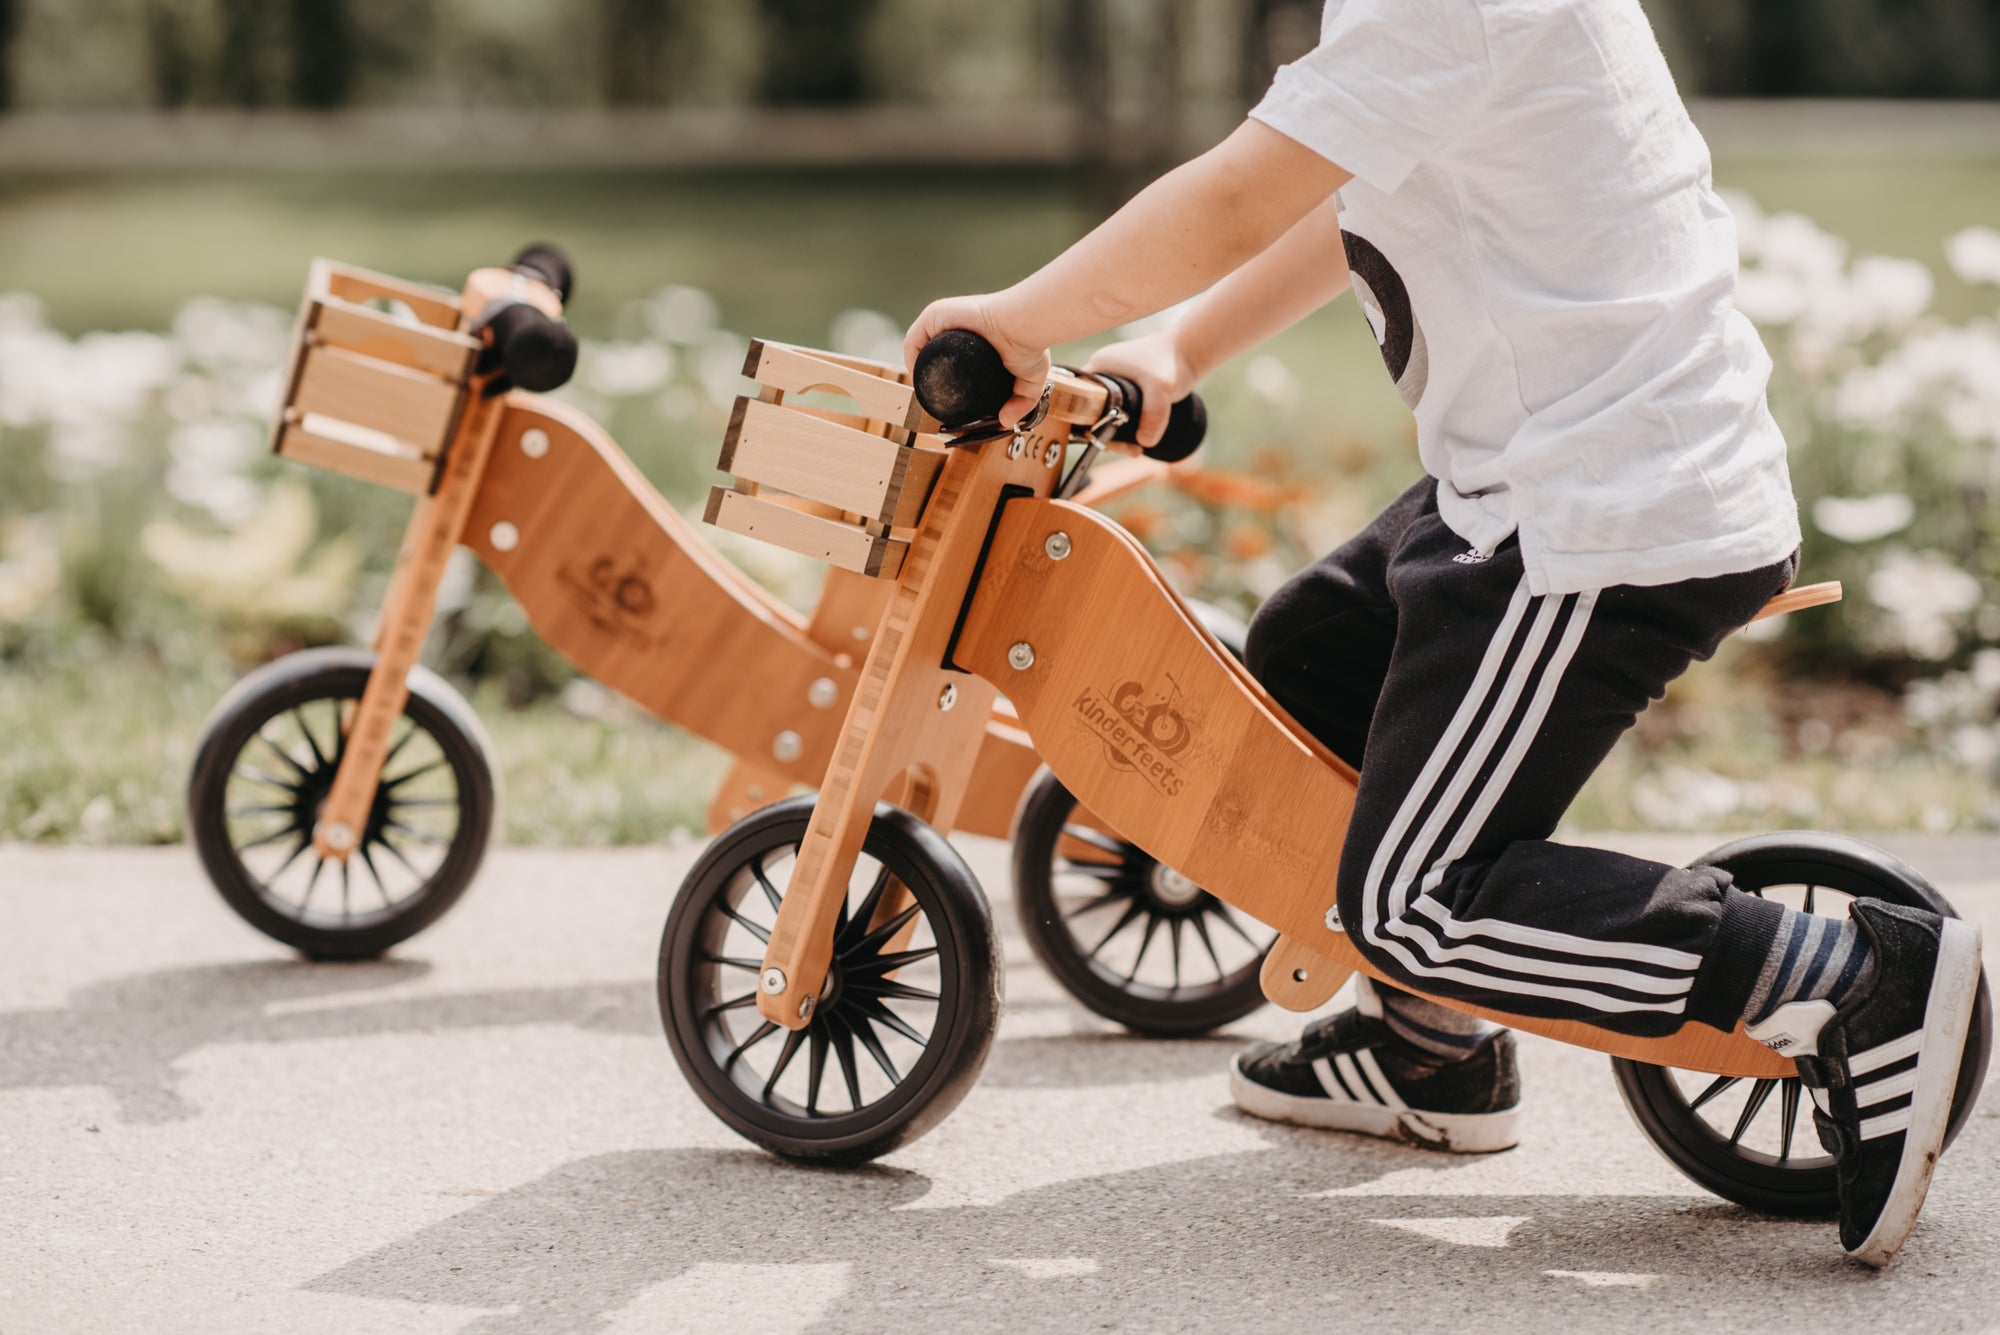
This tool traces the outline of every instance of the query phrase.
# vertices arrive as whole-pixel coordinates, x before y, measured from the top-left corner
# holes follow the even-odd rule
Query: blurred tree
[[[849,105],[863,101],[867,93],[865,36],[877,0],[757,0],[765,53],[759,89],[760,100],[770,105]]]
[[[263,0],[220,0],[221,35],[217,79],[222,100],[231,105],[247,108],[263,105],[268,99],[264,57],[269,45],[271,7]]]
[[[0,0],[0,112],[12,107],[14,96],[12,72],[13,47],[20,27],[22,0]]]
[[[171,0],[149,0],[145,12],[147,62],[155,104],[166,109],[185,106],[192,98],[196,79],[195,60],[187,34],[185,16]]]
[[[350,99],[356,74],[357,35],[348,0],[290,0],[291,101],[300,106],[323,109],[345,105]]]
[[[603,63],[602,86],[604,101],[613,105],[657,104],[669,100],[668,61],[676,26],[677,0],[600,0]]]

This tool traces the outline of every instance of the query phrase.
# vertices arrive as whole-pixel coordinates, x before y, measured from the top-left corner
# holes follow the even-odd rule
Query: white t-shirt
[[[1770,361],[1754,328],[1732,305],[1738,255],[1733,221],[1712,187],[1709,151],[1687,116],[1638,0],[1327,0],[1319,46],[1282,70],[1252,116],[1354,174],[1338,199],[1355,288],[1417,427],[1421,461],[1438,482],[1440,517],[1474,549],[1488,552],[1517,530],[1532,593],[1563,593],[1618,584],[1653,585],[1754,569],[1786,558],[1800,541],[1783,440],[1764,402]]]

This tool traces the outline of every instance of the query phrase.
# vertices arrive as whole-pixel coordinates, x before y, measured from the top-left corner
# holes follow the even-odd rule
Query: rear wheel
[[[1746,1079],[1683,1071],[1615,1057],[1612,1063],[1620,1092],[1643,1133],[1667,1159],[1696,1182],[1726,1199],[1773,1214],[1830,1215],[1838,1206],[1834,1159],[1823,1152],[1812,1122],[1812,1107],[1798,1079]],[[1867,897],[1957,917],[1949,902],[1913,869],[1870,845],[1841,836],[1797,832],[1756,836],[1726,845],[1697,861],[1729,871],[1739,888],[1805,912],[1844,917],[1853,899]],[[1991,1053],[1992,1007],[1983,974],[1956,1086],[1947,1146],[1970,1117]]]
[[[356,849],[345,861],[321,858],[313,848],[313,829],[345,751],[347,730],[374,665],[374,655],[366,650],[328,647],[289,655],[248,674],[220,703],[204,727],[187,794],[189,831],[208,876],[228,905],[257,930],[315,959],[373,958],[433,923],[464,894],[483,858],[498,803],[484,734],[464,700],[431,671],[413,670],[404,712],[394,725],[379,787]]]
[[[951,1111],[976,1081],[999,1021],[1001,978],[991,913],[972,873],[940,833],[904,810],[879,804],[836,926],[832,966],[807,1026],[791,1031],[763,1019],[756,1007],[762,958],[816,800],[809,795],[776,803],[736,823],[717,837],[685,879],[663,933],[657,981],[663,1022],[676,1061],[702,1101],[738,1134],[782,1156],[836,1163],[869,1161],[921,1135]]]

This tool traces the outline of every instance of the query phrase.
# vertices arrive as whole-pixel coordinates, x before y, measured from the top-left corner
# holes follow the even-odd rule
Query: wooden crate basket
[[[946,456],[936,423],[918,404],[906,374],[896,366],[760,340],[752,343],[743,374],[759,383],[759,395],[737,399],[718,466],[735,477],[735,485],[711,490],[705,520],[724,530],[754,537],[869,576],[895,578],[909,544],[906,531],[917,524]],[[853,411],[814,406],[787,397],[825,391],[851,402]]]
[[[313,263],[295,331],[285,383],[285,400],[274,427],[273,448],[285,458],[415,494],[429,490],[438,460],[456,425],[480,341],[458,330],[461,314],[456,294],[319,259]],[[375,305],[380,301],[404,308],[393,314]]]

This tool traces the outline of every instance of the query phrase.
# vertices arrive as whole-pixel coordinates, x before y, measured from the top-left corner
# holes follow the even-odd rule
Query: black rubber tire
[[[1620,1092],[1643,1134],[1673,1164],[1694,1181],[1723,1198],[1768,1213],[1801,1216],[1829,1216],[1838,1210],[1834,1162],[1822,1153],[1781,1165],[1774,1155],[1731,1144],[1695,1112],[1666,1068],[1615,1057],[1611,1062]],[[1750,891],[1793,885],[1813,885],[1856,897],[1869,897],[1956,917],[1947,899],[1905,863],[1857,839],[1813,832],[1786,832],[1747,837],[1712,851],[1694,863],[1728,870],[1740,888]],[[1986,978],[1982,973],[1945,1142],[1949,1146],[1970,1116],[1984,1078],[1992,1048],[1992,1004]],[[1809,1150],[1819,1150],[1807,1100],[1800,1109],[1801,1132]]]
[[[373,959],[434,923],[458,901],[477,873],[490,839],[499,800],[488,740],[467,702],[436,674],[420,667],[411,672],[404,717],[428,734],[448,764],[455,784],[457,821],[441,859],[407,896],[372,912],[335,921],[303,918],[287,903],[267,892],[246,864],[228,830],[227,789],[240,757],[270,719],[311,702],[359,699],[374,665],[374,654],[367,649],[334,647],[301,651],[266,664],[244,677],[220,702],[203,727],[188,787],[187,828],[208,876],[226,904],[255,929],[315,960]],[[370,830],[378,828],[383,800],[379,797]]]
[[[1014,823],[1012,868],[1018,921],[1037,960],[1078,1002],[1101,1016],[1149,1038],[1197,1037],[1239,1020],[1265,1004],[1259,977],[1264,950],[1208,985],[1172,988],[1124,979],[1089,955],[1069,929],[1055,895],[1062,832],[1078,802],[1051,772],[1041,771],[1023,796]],[[1223,645],[1241,661],[1247,627],[1231,613],[1197,601],[1188,605]],[[1155,860],[1128,843],[1121,851],[1136,881],[1150,875]],[[1201,903],[1213,906],[1217,902],[1203,892]]]
[[[1002,973],[991,911],[970,868],[940,833],[905,810],[879,803],[862,851],[910,890],[935,945],[936,993],[932,1026],[919,1055],[882,1096],[845,1112],[811,1115],[793,1099],[742,1086],[721,1051],[735,1036],[716,1011],[746,1008],[719,1006],[721,966],[708,952],[728,927],[712,908],[740,923],[745,897],[754,893],[743,873],[797,847],[805,834],[816,799],[806,794],[768,806],[731,826],[714,840],[683,881],[662,935],[657,981],[663,1026],[677,1064],[703,1103],[737,1133],[779,1156],[824,1164],[856,1164],[874,1159],[926,1133],[957,1105],[977,1080],[997,1029],[1002,997]],[[839,985],[802,1032],[825,1060],[826,1048],[818,1046],[836,1026],[849,1024],[856,986]],[[842,1062],[853,1063],[857,1029],[849,1026]],[[744,971],[735,986],[756,990],[755,969]],[[768,877],[771,894],[782,895],[782,883]]]

